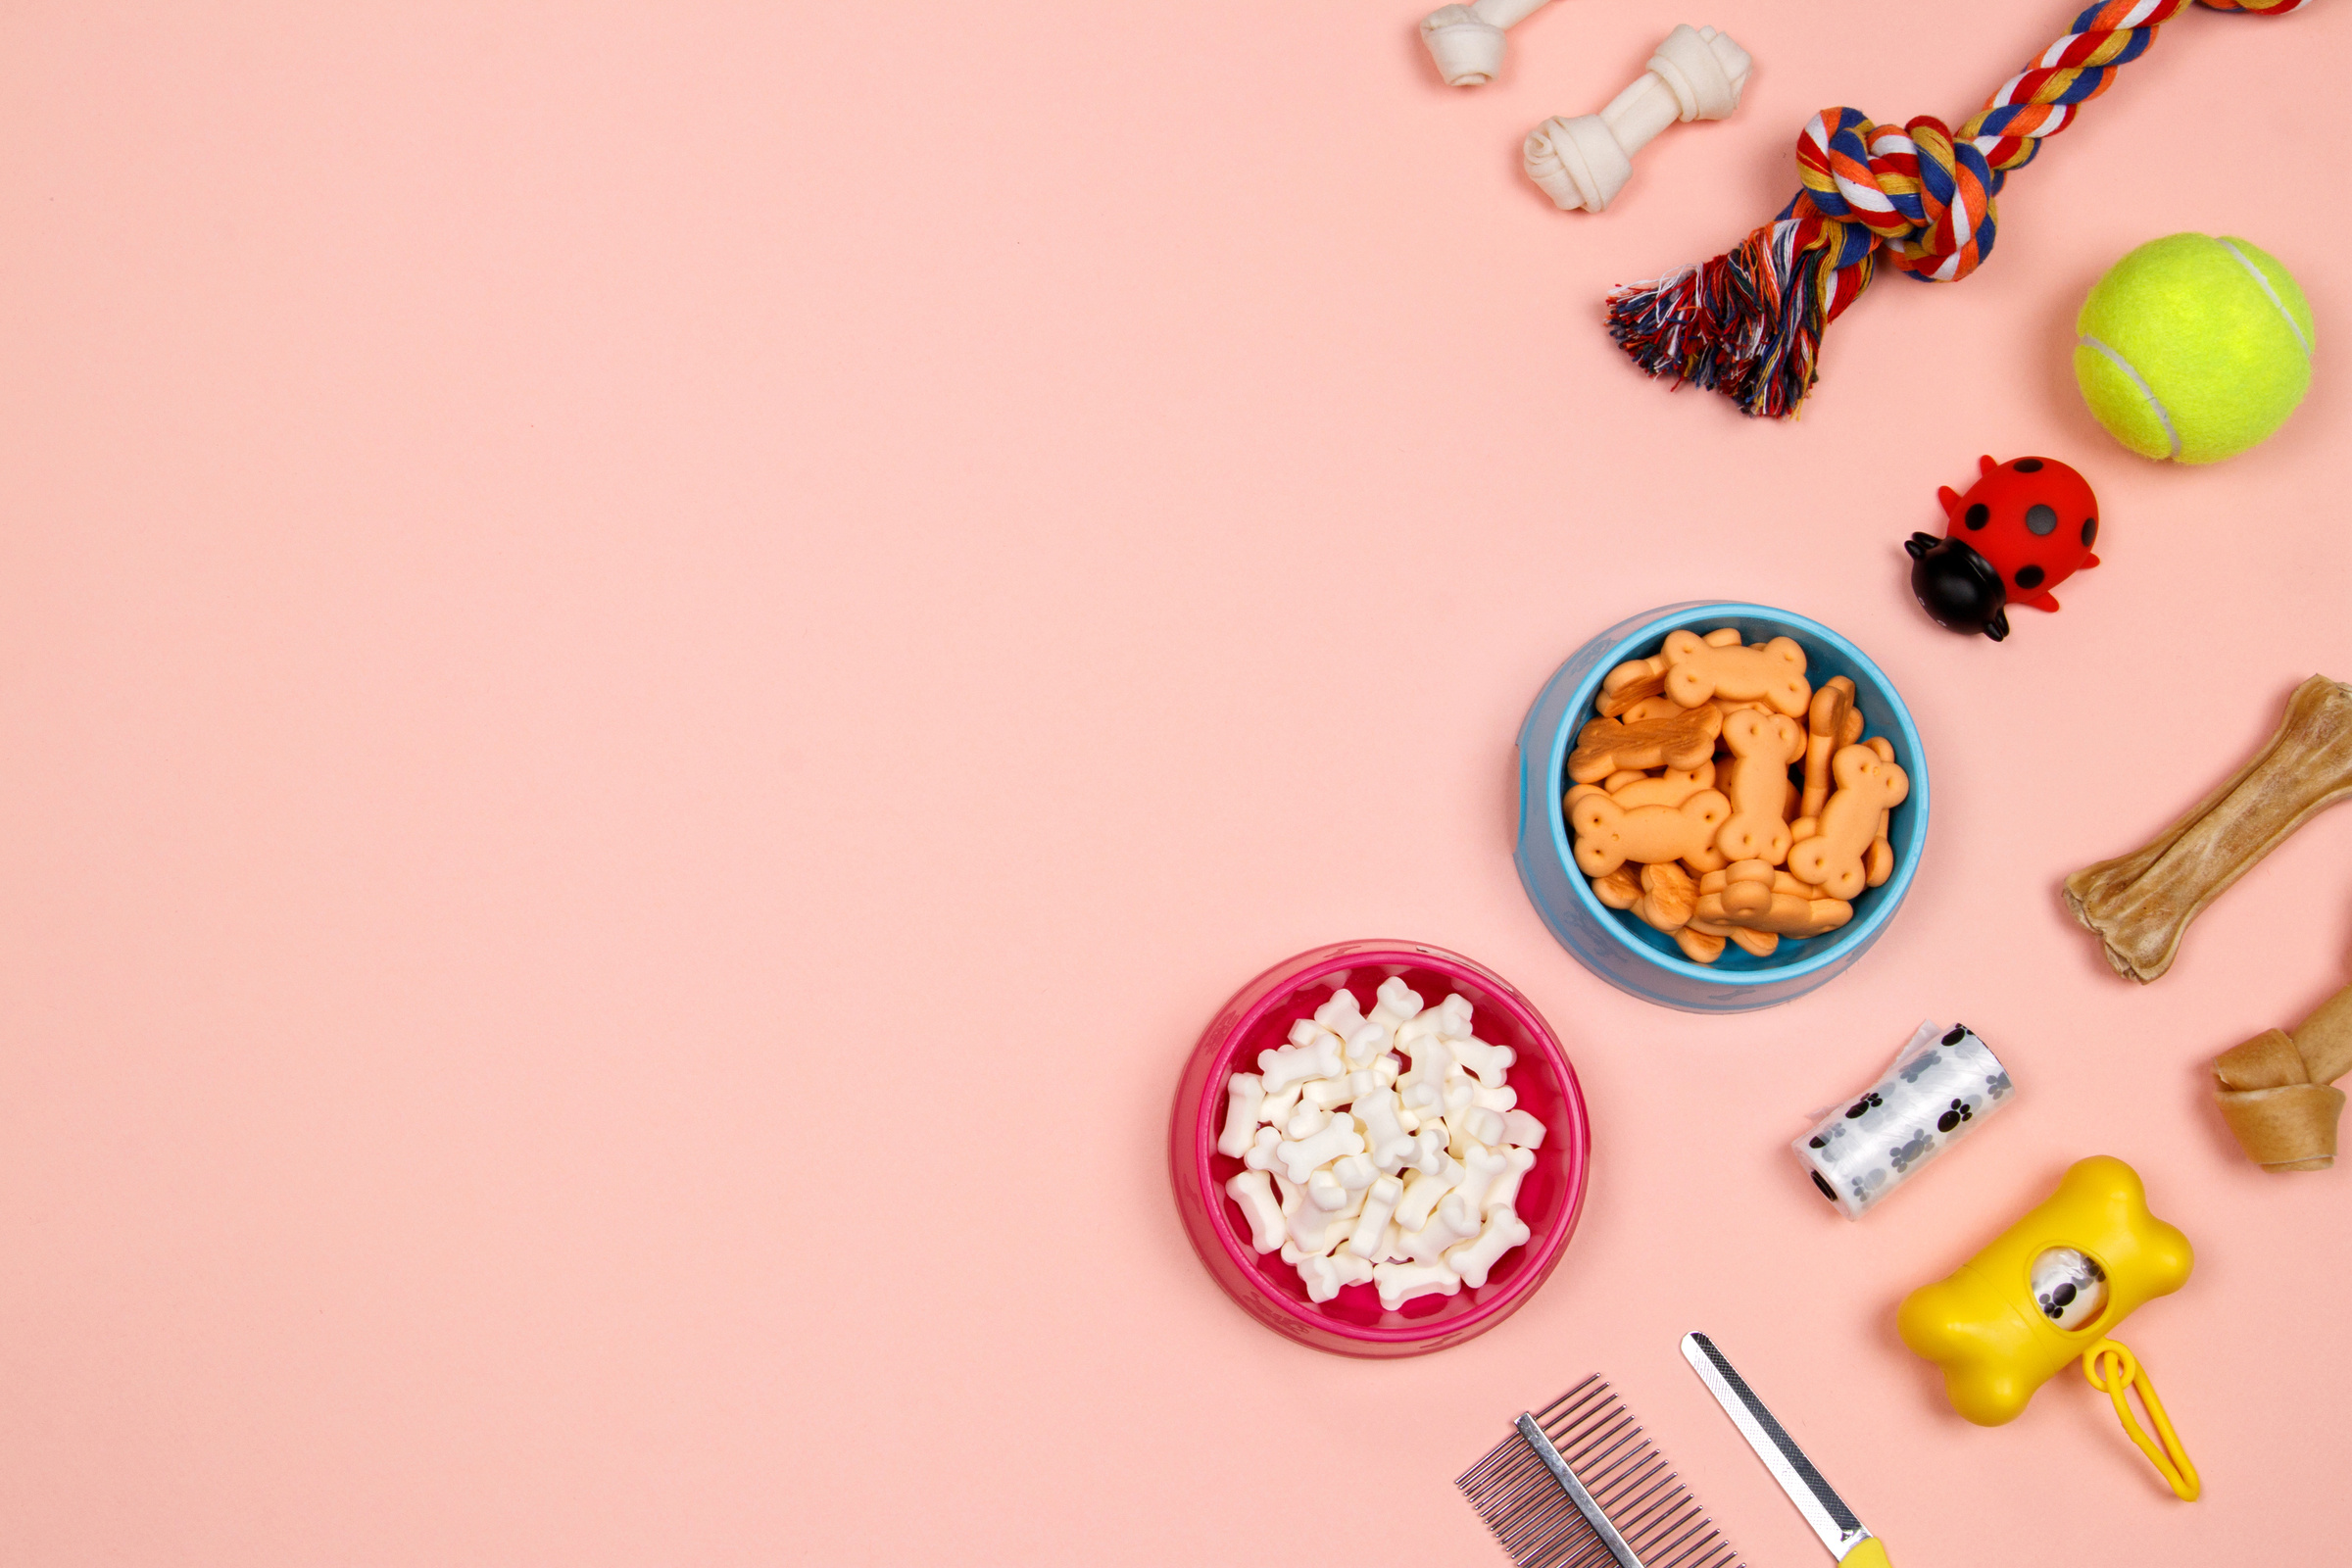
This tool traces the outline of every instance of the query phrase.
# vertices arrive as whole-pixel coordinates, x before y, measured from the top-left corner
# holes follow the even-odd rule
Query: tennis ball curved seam
[[[2143,398],[2163,427],[2170,448],[2166,460],[2178,459],[2181,451],[2180,438],[2166,408],[2153,389],[2131,363],[2109,345],[2093,336],[2081,335],[2078,346],[2090,348],[2102,355],[2128,377]]]
[[[2229,237],[2219,237],[2218,242],[2254,279],[2285,322],[2308,360],[2314,356],[2312,345],[2267,274],[2246,256],[2234,240]]]

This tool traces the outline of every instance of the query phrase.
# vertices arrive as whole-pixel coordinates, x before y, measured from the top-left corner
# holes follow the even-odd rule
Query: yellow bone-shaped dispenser
[[[1999,1425],[2016,1418],[2038,1387],[2072,1361],[2100,1348],[2112,1330],[2143,1302],[2178,1290],[2192,1272],[2193,1250],[2182,1232],[2151,1215],[2138,1174],[2118,1158],[2094,1155],[2070,1166],[2053,1194],[1947,1278],[1911,1292],[1898,1308],[1897,1327],[1906,1346],[1943,1370],[1949,1401],[1960,1415],[1980,1425]],[[2031,1282],[2035,1260],[2054,1248],[2078,1250],[2105,1272],[2107,1299],[2095,1315],[2069,1329],[2045,1316]]]

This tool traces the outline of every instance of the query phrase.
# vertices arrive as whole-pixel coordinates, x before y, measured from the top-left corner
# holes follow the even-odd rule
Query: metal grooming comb
[[[1455,1482],[1517,1568],[1738,1568],[1738,1556],[1605,1382],[1592,1376],[1540,1411],[1519,1415],[1514,1431]]]

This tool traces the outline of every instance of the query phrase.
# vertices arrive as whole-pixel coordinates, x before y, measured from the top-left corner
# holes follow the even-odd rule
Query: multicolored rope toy
[[[1647,372],[1722,392],[1751,416],[1786,416],[1795,414],[1815,381],[1821,335],[1870,283],[1883,251],[1895,268],[1927,281],[1964,278],[1991,253],[1995,236],[1994,201],[2008,173],[2033,160],[2043,141],[2072,123],[2079,106],[2106,91],[2120,67],[2139,57],[2190,0],[2106,0],[2080,13],[2068,33],[2003,86],[1956,132],[1929,116],[1901,125],[1876,124],[1851,107],[1824,110],[1807,123],[1796,148],[1803,189],[1779,216],[1725,255],[1610,296],[1610,335]],[[2300,9],[2308,0],[2200,0],[2212,8],[2277,15]]]

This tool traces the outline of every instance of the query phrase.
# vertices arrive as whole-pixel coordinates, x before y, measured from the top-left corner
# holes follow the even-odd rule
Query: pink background
[[[2192,12],[2010,188],[1993,262],[1957,288],[1886,278],[1832,333],[1825,386],[1801,424],[1746,423],[1718,399],[1644,385],[1600,336],[1604,289],[1720,250],[1786,199],[1794,131],[1821,105],[1957,117],[2056,33],[2067,7],[1739,0],[1709,14],[1760,61],[1735,120],[1669,130],[1609,215],[1556,215],[1515,171],[1523,131],[1616,93],[1682,11],[1565,0],[1516,29],[1505,80],[1473,94],[1436,85],[1401,3],[977,6],[15,5],[0,22],[0,1539],[18,1563],[1497,1562],[1449,1484],[1524,1407],[1603,1370],[1757,1564],[1823,1560],[1674,1349],[1684,1329],[1711,1330],[1906,1568],[2004,1561],[2197,1563],[2341,1554],[2352,1176],[2267,1177],[2241,1161],[2203,1095],[2203,1061],[2346,981],[2352,810],[2323,816],[2209,911],[2156,986],[2117,981],[2055,898],[2067,869],[2132,848],[2241,761],[2304,675],[2352,673],[2340,467],[2352,408],[2327,368],[2298,418],[2262,452],[2202,471],[2132,459],[2087,421],[2067,370],[2071,314],[2101,268],[2137,241],[2183,228],[2250,236],[2300,274],[2330,350],[2352,315],[2334,99],[2352,8],[2266,20]],[[1166,1101],[1195,1033],[1237,985],[1291,952],[1358,935],[1436,941],[1498,968],[1560,1029],[1592,1103],[1595,1167],[1582,1233],[1541,1296],[1477,1344],[1405,1364],[1360,1365],[1289,1346],[1223,1299],[1179,1234],[1163,1169]],[[1543,932],[1505,855],[1506,749],[1539,683],[1589,632],[1649,605],[1719,593],[1789,606],[1852,635],[1902,684],[1934,758],[1936,811],[1922,881],[1885,941],[1846,978],[1777,1012],[1689,1018],[1609,992]],[[1894,1338],[1891,1313],[2094,1152],[2127,1157],[2200,1250],[2196,1278],[2128,1325],[2208,1480],[2205,1502],[2174,1503],[2079,1379],[2049,1387],[2013,1428],[1969,1428]],[[1898,544],[1985,452],[2076,461],[2102,495],[2106,562],[1998,647],[1939,632],[1907,600]],[[1865,1084],[1922,1016],[1965,1018],[2014,1064],[2017,1106],[1861,1225],[1836,1218],[1783,1150],[1806,1111]]]

